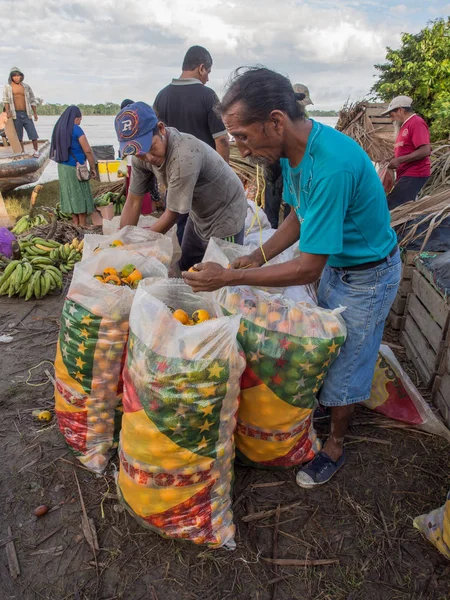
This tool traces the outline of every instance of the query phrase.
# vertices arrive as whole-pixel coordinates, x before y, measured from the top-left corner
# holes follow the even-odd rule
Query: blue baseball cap
[[[129,155],[139,155],[146,154],[150,149],[152,142],[154,129],[158,123],[158,119],[152,108],[147,104],[143,102],[135,102],[127,106],[119,112],[115,119],[115,127],[118,140],[120,144],[120,152],[122,157]]]

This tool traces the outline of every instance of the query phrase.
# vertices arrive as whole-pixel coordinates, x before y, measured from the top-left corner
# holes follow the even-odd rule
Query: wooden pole
[[[3,227],[9,227],[13,224],[8,214],[4,200],[2,195],[0,191],[0,226]]]

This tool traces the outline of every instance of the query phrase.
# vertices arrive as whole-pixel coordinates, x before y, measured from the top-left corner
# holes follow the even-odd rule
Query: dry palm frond
[[[398,233],[404,236],[400,242],[400,245],[405,247],[409,244],[424,237],[420,251],[426,250],[426,245],[434,229],[438,227],[444,219],[450,216],[450,187],[440,192],[416,201],[411,201],[399,206],[391,211],[391,225],[396,228]],[[428,227],[421,231],[418,228],[428,223]]]
[[[385,163],[391,159],[393,155],[393,142],[381,134],[374,126],[366,111],[367,107],[371,105],[366,102],[359,102],[354,104],[349,103],[345,104],[339,114],[339,118],[336,129],[347,135],[356,141],[366,152],[374,163]]]
[[[126,180],[125,178],[115,182],[108,182],[101,185],[96,188],[95,193],[95,197],[99,197],[108,192],[118,193],[123,190],[123,194],[125,194]]]
[[[450,187],[450,143],[438,142],[433,144],[431,156],[431,175],[425,186],[421,191],[420,196],[421,198],[444,190]]]

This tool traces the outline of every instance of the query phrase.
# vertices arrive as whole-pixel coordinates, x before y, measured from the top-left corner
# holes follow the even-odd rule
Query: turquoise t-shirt
[[[303,159],[297,167],[291,169],[288,159],[281,159],[283,178],[283,199],[294,208],[301,225],[299,247],[305,253],[329,255],[328,264],[333,267],[347,267],[384,259],[394,247],[397,241],[396,234],[390,225],[390,215],[383,186],[367,154],[354,140],[332,128],[312,121],[312,127]]]

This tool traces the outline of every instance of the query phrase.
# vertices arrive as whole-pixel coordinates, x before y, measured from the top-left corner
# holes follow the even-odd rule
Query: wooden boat
[[[14,152],[12,146],[0,146],[0,193],[4,193],[26,184],[31,184],[37,181],[45,169],[49,162],[50,142],[47,140],[39,140],[38,145],[39,157],[33,157],[34,150],[31,142],[24,142],[24,153],[20,152]]]

